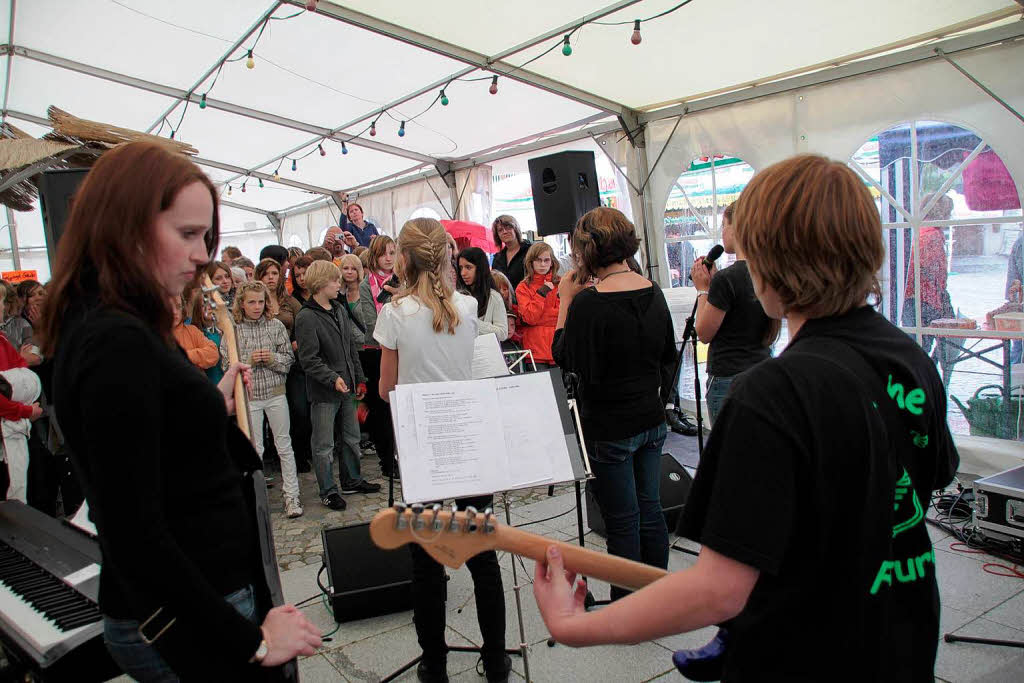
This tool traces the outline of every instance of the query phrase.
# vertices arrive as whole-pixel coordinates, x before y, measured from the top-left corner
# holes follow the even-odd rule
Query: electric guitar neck
[[[213,284],[208,275],[203,275],[203,295],[207,296],[228,352],[229,365],[240,361],[234,322],[231,313],[221,297],[219,289]],[[240,372],[235,378],[234,393],[235,409],[238,426],[250,441],[252,440],[252,430],[248,405],[248,398]]]
[[[561,552],[566,568],[579,574],[598,579],[628,589],[639,589],[667,575],[665,570],[524,531],[498,522],[489,509],[481,513],[470,507],[463,511],[442,508],[439,504],[429,508],[417,504],[409,506],[400,503],[376,513],[370,525],[370,535],[375,544],[384,549],[393,549],[411,542],[417,543],[438,562],[453,568],[459,567],[468,559],[487,550],[500,550],[545,563],[547,548],[555,544]]]

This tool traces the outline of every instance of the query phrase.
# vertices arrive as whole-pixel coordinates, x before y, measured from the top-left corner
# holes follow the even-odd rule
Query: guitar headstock
[[[225,330],[229,326],[233,326],[234,322],[231,316],[231,313],[221,295],[220,290],[212,281],[208,274],[204,274],[201,281],[202,294],[204,298],[210,305],[216,319],[218,328]]]
[[[460,567],[470,558],[482,552],[495,549],[498,524],[490,508],[480,513],[470,506],[464,511],[458,511],[454,505],[450,508],[444,508],[438,504],[428,508],[420,504],[406,505],[399,503],[393,507],[379,511],[370,523],[370,535],[376,545],[384,549],[394,549],[411,542],[417,543],[438,562],[452,568]]]

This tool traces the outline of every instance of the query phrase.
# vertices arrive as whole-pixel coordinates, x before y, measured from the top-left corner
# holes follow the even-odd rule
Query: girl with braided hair
[[[447,253],[446,231],[436,219],[418,218],[405,223],[398,237],[398,264],[396,268],[402,287],[392,300],[381,308],[373,335],[382,348],[379,394],[385,402],[396,385],[408,383],[467,380],[472,378],[471,366],[477,327],[477,302],[473,297],[454,291],[450,279],[451,263]],[[416,671],[420,681],[446,682],[445,605],[446,592],[444,569],[416,544],[412,544],[414,621],[423,656]],[[501,573],[495,551],[489,551],[475,556],[466,562],[474,581],[478,621],[483,639],[481,656],[488,681],[507,681],[512,664],[505,653],[505,610]],[[459,507],[473,506],[481,510],[493,505],[493,495],[456,500]]]

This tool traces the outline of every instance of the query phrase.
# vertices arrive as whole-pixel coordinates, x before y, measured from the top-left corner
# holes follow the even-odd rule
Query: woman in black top
[[[502,248],[494,257],[491,264],[492,269],[503,273],[510,280],[513,292],[525,275],[525,269],[524,258],[532,242],[523,239],[518,221],[511,215],[501,215],[496,218],[492,225],[492,234],[495,245]]]
[[[177,676],[225,680],[249,679],[257,673],[256,664],[275,667],[301,654],[313,654],[320,641],[318,630],[292,605],[258,614],[257,601],[264,593],[255,520],[246,502],[241,472],[256,466],[255,451],[229,419],[235,377],[248,366],[233,365],[216,387],[190,364],[171,337],[172,312],[167,304],[208,264],[218,242],[217,192],[209,179],[192,162],[152,143],[131,143],[105,153],[78,189],[66,230],[59,245],[51,294],[44,307],[41,329],[46,355],[54,357],[53,401],[85,491],[103,554],[100,591],[107,647],[121,668],[139,681],[177,680]]]
[[[768,317],[756,297],[744,255],[734,240],[732,221],[734,204],[730,204],[723,213],[722,240],[725,253],[737,255],[735,263],[721,271],[705,266],[703,258],[696,260],[691,269],[691,277],[698,292],[698,302],[694,327],[701,342],[710,344],[707,367],[708,374],[706,400],[712,424],[720,411],[734,377],[761,361],[771,357],[770,346],[779,335],[780,323]]]
[[[609,553],[664,568],[668,565],[668,533],[660,502],[660,462],[666,434],[664,407],[676,357],[671,317],[662,291],[650,281],[631,270],[627,262],[640,246],[632,223],[618,210],[598,207],[581,217],[571,235],[573,253],[579,269],[563,278],[559,286],[560,308],[553,345],[554,358],[561,369],[578,375],[582,429],[593,474],[595,496],[606,524]],[[612,586],[612,600],[628,594],[626,590]],[[582,287],[593,276],[599,281],[593,288]]]

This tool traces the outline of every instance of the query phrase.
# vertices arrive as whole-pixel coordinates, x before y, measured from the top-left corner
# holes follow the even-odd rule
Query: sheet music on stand
[[[549,371],[476,380],[399,385],[390,395],[399,456],[403,497],[407,503],[449,499],[586,479],[587,472],[559,369]]]

